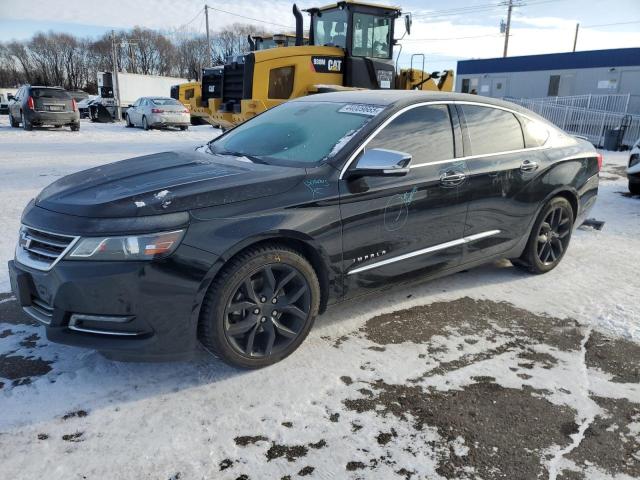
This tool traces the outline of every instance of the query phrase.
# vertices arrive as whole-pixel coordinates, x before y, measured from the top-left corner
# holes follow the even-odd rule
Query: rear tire
[[[180,126],[180,130],[183,131],[184,131],[188,130],[188,126]]]
[[[80,130],[80,125],[79,123],[77,124],[72,124],[70,127],[71,131],[72,131],[76,132]]]
[[[150,127],[146,118],[146,116],[143,116],[142,119],[142,126],[145,131],[149,131],[150,129]]]
[[[628,185],[630,193],[633,195],[640,195],[640,183],[632,183],[630,180],[628,184]]]
[[[32,129],[33,128],[31,123],[27,122],[25,117],[24,114],[24,113],[21,114],[21,118],[22,128],[26,131],[31,131]]]
[[[533,273],[538,274],[549,272],[557,266],[564,256],[569,245],[573,229],[574,219],[573,209],[567,199],[560,197],[555,197],[548,202],[542,210],[535,222],[525,249],[522,255],[518,260],[514,261],[514,265],[524,268]]]
[[[202,305],[199,324],[199,338],[205,348],[228,364],[238,367],[254,369],[264,367],[280,361],[296,350],[309,333],[319,309],[320,289],[317,276],[311,264],[300,254],[294,250],[275,244],[250,249],[232,259],[210,286]]]

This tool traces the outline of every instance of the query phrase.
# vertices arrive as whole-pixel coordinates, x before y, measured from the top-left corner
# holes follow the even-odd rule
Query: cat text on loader
[[[453,72],[429,73],[413,68],[403,70],[397,75],[393,57],[395,19],[401,16],[400,8],[353,1],[342,1],[325,7],[308,9],[310,20],[308,45],[304,45],[302,14],[295,4],[292,10],[296,19],[296,46],[258,50],[228,58],[224,66],[204,70],[200,96],[194,94],[188,101],[178,94],[179,99],[189,106],[193,116],[201,116],[209,123],[226,128],[236,125],[289,99],[316,93],[346,89],[413,89],[451,91],[453,87]],[[404,24],[408,34],[410,29],[410,17],[406,15]]]

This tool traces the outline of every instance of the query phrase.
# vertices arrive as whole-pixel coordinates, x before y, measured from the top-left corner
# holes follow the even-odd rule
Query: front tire
[[[294,250],[276,245],[270,245],[251,249],[233,258],[214,281],[204,299],[199,322],[199,336],[204,347],[227,363],[240,368],[261,368],[280,361],[296,350],[309,333],[319,309],[320,289],[317,276],[311,264],[300,254]]]
[[[518,266],[523,267],[533,273],[540,274],[548,272],[555,268],[563,258],[569,245],[573,229],[574,215],[572,207],[568,200],[562,197],[557,197],[550,200],[541,211],[535,222],[524,252],[518,261],[513,263]]]
[[[14,128],[18,128],[19,126],[19,122],[15,121],[15,120],[10,112],[9,115],[9,122],[11,127]]]
[[[71,130],[72,131],[76,132],[80,130],[80,124],[78,123],[76,124],[69,125]]]
[[[130,120],[129,116],[125,114],[126,127],[129,128],[133,128],[134,126],[132,122]]]
[[[180,126],[180,130],[183,131],[184,131],[188,130],[188,126]]]
[[[632,183],[630,180],[628,184],[628,185],[630,193],[633,195],[640,195],[640,183]]]

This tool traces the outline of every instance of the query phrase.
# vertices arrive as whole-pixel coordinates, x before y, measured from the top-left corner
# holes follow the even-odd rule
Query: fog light
[[[120,328],[133,320],[134,316],[109,316],[81,314],[72,314],[70,319],[68,328],[71,330],[81,332],[108,335],[114,335],[133,336],[140,335],[144,332],[121,330]]]

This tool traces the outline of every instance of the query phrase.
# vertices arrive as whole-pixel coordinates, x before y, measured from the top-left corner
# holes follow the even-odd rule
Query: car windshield
[[[153,98],[151,100],[154,105],[180,105],[180,103],[176,100],[172,98]]]
[[[50,98],[70,100],[71,98],[69,94],[65,90],[57,89],[37,88],[33,88],[31,92],[31,96],[35,98]]]
[[[210,142],[209,147],[211,153],[244,156],[260,163],[290,165],[308,165],[322,162],[331,158],[359,131],[375,116],[383,110],[383,106],[376,105],[338,102],[298,101],[280,105],[233,129],[223,136]]]

